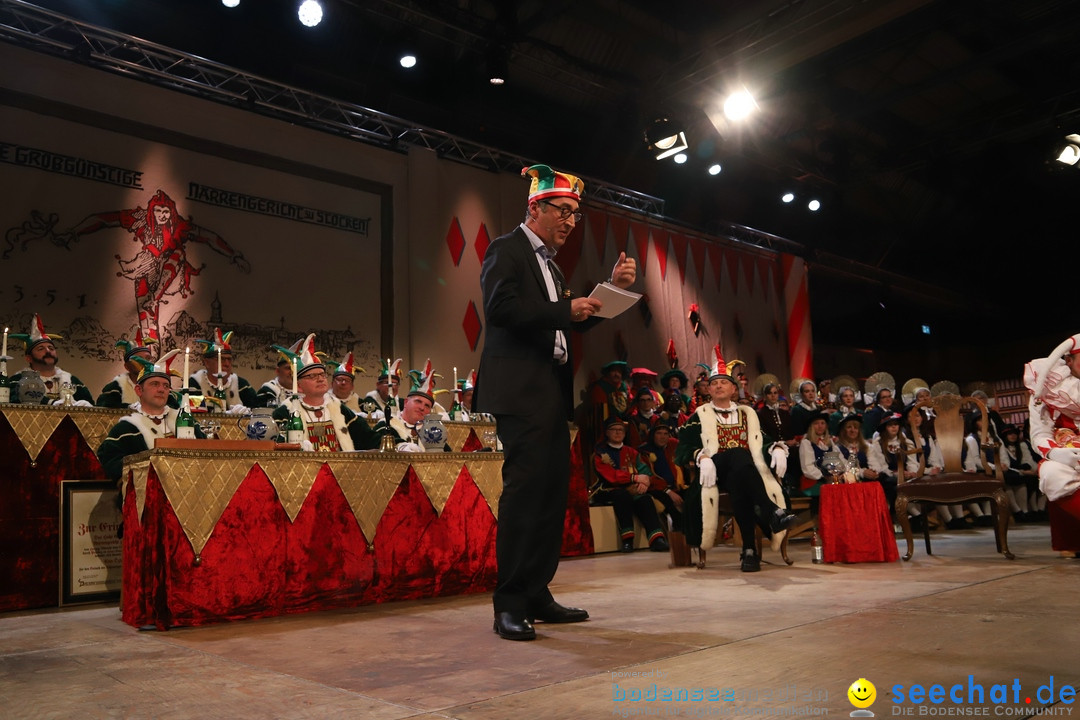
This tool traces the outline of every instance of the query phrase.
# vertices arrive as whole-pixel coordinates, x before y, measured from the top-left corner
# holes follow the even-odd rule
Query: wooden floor
[[[578,625],[539,626],[537,642],[508,642],[492,634],[490,596],[482,595],[402,603],[166,632],[140,632],[121,623],[116,607],[97,607],[0,616],[0,710],[6,718],[426,718],[499,719],[629,717],[849,716],[847,688],[862,677],[877,687],[876,717],[943,714],[955,701],[911,703],[911,686],[960,685],[965,708],[983,707],[987,717],[1069,716],[1075,705],[1040,702],[1039,687],[1053,685],[1056,702],[1063,686],[1080,686],[1078,615],[1080,563],[1050,550],[1047,525],[1022,525],[1009,533],[1014,562],[995,554],[991,529],[935,534],[935,556],[926,556],[919,542],[913,561],[888,565],[812,565],[807,543],[792,543],[793,567],[766,551],[766,564],[760,574],[739,573],[735,548],[716,548],[707,569],[667,569],[667,556],[643,551],[563,561],[553,589],[562,603],[588,608],[593,619]],[[713,701],[635,701],[636,693],[687,691],[717,689]],[[992,685],[1017,685],[1019,703],[993,704]],[[894,703],[896,689],[904,693],[904,703]]]

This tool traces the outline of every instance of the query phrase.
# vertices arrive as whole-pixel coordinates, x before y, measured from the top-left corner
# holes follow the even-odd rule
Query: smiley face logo
[[[860,678],[849,687],[847,695],[849,700],[854,707],[862,709],[867,708],[873,704],[876,699],[876,688],[871,682],[864,678]]]

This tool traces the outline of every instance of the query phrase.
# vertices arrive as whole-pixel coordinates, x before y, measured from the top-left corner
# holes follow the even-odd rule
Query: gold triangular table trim
[[[379,459],[373,459],[366,462],[327,461],[369,545],[373,545],[379,521],[387,506],[403,479],[409,466],[408,460],[382,459],[385,455],[380,453]]]
[[[502,462],[496,462],[471,460],[465,464],[472,479],[484,497],[494,517],[498,520],[498,503],[502,488]]]
[[[67,408],[55,408],[47,406],[29,406],[25,407],[11,406],[4,409],[4,413],[28,455],[32,465],[36,465],[37,459],[43,447],[67,414]]]
[[[295,521],[321,469],[321,464],[316,464],[319,459],[312,463],[310,458],[303,458],[309,462],[298,462],[298,457],[285,455],[280,457],[261,457],[256,461],[261,467],[276,490],[279,500],[287,514],[291,523]]]
[[[190,455],[177,453],[168,455],[155,455],[152,460],[156,473],[171,506],[193,548],[195,555],[199,556],[225,509],[255,463],[251,457],[243,453],[220,453],[213,463],[194,463],[190,461],[197,453]]]
[[[444,462],[443,454],[435,453],[435,462],[430,462],[427,453],[416,453],[415,458],[411,464],[428,497],[431,501],[437,514],[441,516],[447,500],[454,487],[462,469],[464,463],[450,463]]]

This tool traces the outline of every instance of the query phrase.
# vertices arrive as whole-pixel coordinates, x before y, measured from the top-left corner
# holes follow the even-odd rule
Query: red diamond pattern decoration
[[[457,217],[452,218],[446,237],[447,245],[451,255],[451,258],[455,266],[459,265],[466,244]]]
[[[475,351],[482,331],[482,326],[478,312],[475,303],[470,299],[463,322],[463,328],[471,350]]]
[[[490,242],[489,234],[484,223],[481,223],[480,227],[479,227],[474,245],[475,250],[480,261],[482,263]]]

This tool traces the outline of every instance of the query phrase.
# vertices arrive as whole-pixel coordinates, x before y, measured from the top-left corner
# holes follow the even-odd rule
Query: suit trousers
[[[570,439],[567,410],[559,384],[557,367],[552,365],[549,377],[523,378],[523,382],[538,383],[552,388],[520,413],[495,415],[497,430],[504,449],[503,488],[500,499],[496,544],[498,579],[493,598],[494,612],[528,612],[541,609],[553,600],[547,586],[555,575],[561,551],[568,496],[570,464]]]

